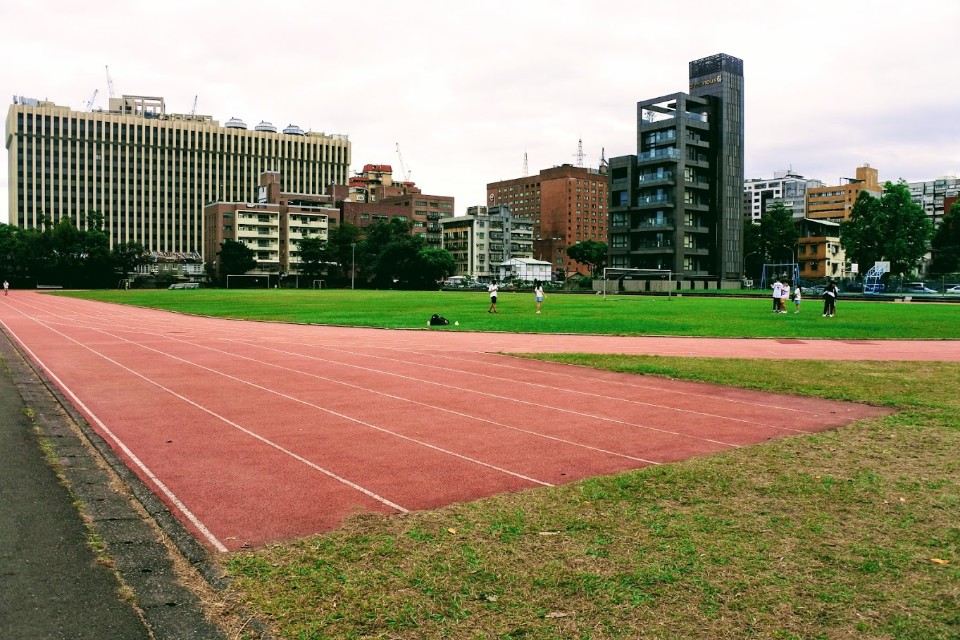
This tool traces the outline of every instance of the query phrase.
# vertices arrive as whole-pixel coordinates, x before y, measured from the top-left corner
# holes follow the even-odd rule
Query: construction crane
[[[95,101],[98,94],[98,89],[95,89],[93,93],[86,103],[86,111],[91,111],[93,107]]]
[[[106,72],[108,88],[110,98],[116,98],[114,85],[110,75],[109,68],[110,67],[106,66]]]
[[[198,101],[198,95],[195,95],[191,111],[190,110],[190,115],[195,115]]]
[[[399,143],[396,143],[396,152],[397,152],[400,164],[401,173],[405,182],[409,182],[410,180],[411,172],[406,170],[400,149]]]

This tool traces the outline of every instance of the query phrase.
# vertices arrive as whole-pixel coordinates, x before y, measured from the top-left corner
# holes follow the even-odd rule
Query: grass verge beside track
[[[153,290],[64,292],[56,294],[218,317],[316,324],[395,328],[424,328],[434,312],[449,319],[452,325],[431,330],[458,331],[499,331],[529,333],[580,333],[614,335],[655,335],[729,337],[877,339],[960,339],[960,305],[928,303],[919,304],[857,301],[840,299],[836,318],[821,318],[822,302],[816,299],[803,302],[800,314],[794,314],[792,301],[786,314],[772,314],[770,299],[717,297],[609,296],[548,293],[541,315],[536,315],[533,296],[529,293],[501,293],[496,314],[487,314],[489,296],[484,292],[427,291],[421,292],[355,290],[200,290]]]
[[[761,361],[557,354],[538,358],[602,368],[880,404],[897,408],[900,413],[820,434],[785,438],[708,457],[396,517],[358,516],[333,533],[223,557],[227,570],[235,577],[232,596],[251,612],[271,623],[280,638],[917,638],[960,637],[960,403],[960,365],[943,363]]]

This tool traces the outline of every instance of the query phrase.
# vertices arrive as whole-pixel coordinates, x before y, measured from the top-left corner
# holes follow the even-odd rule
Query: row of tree
[[[103,216],[95,211],[82,217],[79,228],[70,218],[62,218],[55,224],[48,218],[44,218],[40,228],[23,228],[0,223],[0,276],[16,287],[34,288],[38,285],[55,285],[70,288],[104,288],[117,286],[121,278],[149,260],[142,245],[138,243],[121,243],[110,249],[108,236],[103,228]]]

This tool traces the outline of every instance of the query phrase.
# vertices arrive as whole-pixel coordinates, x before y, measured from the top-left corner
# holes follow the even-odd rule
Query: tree
[[[425,246],[421,236],[410,237],[410,223],[402,219],[393,219],[388,222],[377,222],[366,227],[364,240],[357,246],[357,262],[360,272],[378,288],[391,288],[402,270],[403,263]]]
[[[361,240],[361,229],[350,223],[344,222],[330,229],[328,236],[326,248],[327,256],[327,262],[334,264],[338,275],[345,278],[353,268],[357,246]]]
[[[328,258],[327,240],[318,236],[309,236],[299,239],[297,243],[299,262],[299,273],[311,280],[319,278],[326,271]]]
[[[128,243],[122,242],[116,245],[111,253],[113,263],[121,278],[124,277],[129,273],[136,271],[137,267],[145,264],[149,261],[144,246],[140,243],[135,241]]]
[[[883,226],[881,218],[882,214],[879,200],[866,191],[861,191],[852,209],[848,220],[840,223],[840,239],[846,253],[846,257],[853,263],[865,265],[864,272],[871,265],[883,257]]]
[[[410,261],[405,280],[408,286],[418,288],[436,288],[437,282],[454,274],[456,267],[455,259],[450,252],[442,248],[424,247],[417,252],[415,260]]]
[[[596,240],[588,239],[576,243],[566,249],[567,255],[572,259],[587,266],[590,270],[592,275],[596,276],[607,264],[607,244]]]
[[[780,200],[772,203],[761,217],[758,225],[759,249],[765,263],[777,262],[782,263],[795,262],[796,256],[796,249],[799,238],[799,232],[791,210]]]
[[[942,219],[931,242],[933,257],[930,269],[932,273],[941,274],[955,273],[960,272],[960,201],[953,204],[950,210]]]
[[[879,199],[866,192],[861,192],[851,212],[849,220],[841,223],[840,232],[841,241],[850,260],[868,266],[879,260],[891,261],[891,273],[912,273],[916,271],[928,249],[929,242],[933,232],[932,227],[921,206],[913,202],[906,182],[902,181],[896,184],[887,181],[883,193]]]
[[[256,267],[255,252],[244,244],[230,239],[225,239],[221,245],[220,251],[216,253],[220,258],[220,264],[219,275],[221,283],[225,283],[228,275],[239,275],[244,274]]]

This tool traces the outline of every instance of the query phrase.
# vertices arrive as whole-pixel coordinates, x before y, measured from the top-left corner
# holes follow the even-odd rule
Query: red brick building
[[[427,195],[411,181],[394,181],[391,165],[366,164],[360,174],[351,177],[349,185],[331,185],[328,190],[340,212],[343,221],[362,228],[379,221],[388,221],[394,218],[404,219],[411,223],[411,233],[423,236],[429,245],[442,246],[441,219],[452,217],[454,213],[454,197]]]
[[[490,183],[487,186],[487,206],[508,204],[514,216],[533,221],[533,258],[551,262],[557,275],[589,274],[588,268],[568,258],[566,248],[584,240],[594,240],[607,243],[608,213],[607,176],[598,170],[566,164],[541,171],[538,175]]]

